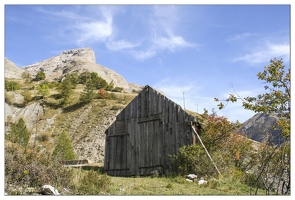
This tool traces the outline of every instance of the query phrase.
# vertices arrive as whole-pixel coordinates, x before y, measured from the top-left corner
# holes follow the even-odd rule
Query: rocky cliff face
[[[93,51],[89,48],[81,48],[77,49],[74,49],[66,51],[59,55],[37,63],[27,66],[22,67],[22,69],[28,71],[34,77],[38,71],[43,71],[46,75],[46,79],[52,79],[61,78],[68,73],[72,73],[75,72],[79,73],[79,74],[88,70],[90,72],[95,72],[109,83],[113,81],[114,85],[118,87],[129,88],[128,82],[119,74],[112,70],[96,63],[95,55]]]
[[[247,137],[251,139],[259,142],[263,142],[266,138],[268,133],[269,134],[270,134],[272,138],[271,140],[275,143],[273,144],[278,144],[278,143],[282,138],[280,137],[281,129],[274,129],[274,125],[275,126],[278,119],[276,116],[264,114],[265,113],[257,113],[251,118],[244,122],[240,130],[245,133]]]

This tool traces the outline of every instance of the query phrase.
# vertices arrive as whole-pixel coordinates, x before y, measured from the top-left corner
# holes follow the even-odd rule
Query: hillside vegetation
[[[122,88],[106,81],[96,73],[86,71],[79,73],[75,72],[64,74],[61,79],[47,80],[44,72],[38,71],[33,79],[28,72],[23,72],[20,79],[5,79],[5,193],[11,195],[42,194],[41,186],[48,184],[54,186],[62,195],[72,195],[76,194],[87,195],[181,195],[219,195],[290,194],[290,142],[286,142],[275,146],[268,141],[261,143],[250,140],[240,133],[241,123],[229,122],[224,116],[217,116],[213,109],[211,114],[206,109],[203,114],[187,111],[192,115],[196,117],[201,126],[199,133],[202,140],[193,145],[184,146],[179,149],[177,155],[170,155],[173,170],[167,174],[155,174],[149,177],[110,177],[103,170],[105,135],[105,131],[112,123],[119,112],[138,94],[139,90],[126,91]],[[73,168],[63,166],[61,161],[74,159],[89,160],[90,164],[88,167]],[[194,183],[185,179],[188,174],[196,174],[197,178]],[[205,184],[198,185],[200,179],[205,180]],[[282,132],[288,133],[286,127]]]

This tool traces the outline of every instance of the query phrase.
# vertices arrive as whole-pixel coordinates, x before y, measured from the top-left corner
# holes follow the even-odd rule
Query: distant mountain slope
[[[276,130],[273,128],[278,120],[276,116],[264,114],[265,113],[258,113],[243,123],[242,128],[241,126],[240,130],[245,133],[247,137],[251,139],[259,142],[263,142],[265,139],[268,133],[273,137],[272,142],[273,140],[274,144],[278,144],[278,143],[281,139],[280,135],[281,131],[280,129]]]
[[[12,62],[6,58],[4,60],[5,78],[16,79],[21,79],[21,75],[24,71],[23,69],[19,68]]]

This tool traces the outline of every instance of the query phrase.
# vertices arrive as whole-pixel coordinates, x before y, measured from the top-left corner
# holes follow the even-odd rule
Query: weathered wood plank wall
[[[104,167],[109,175],[119,176],[150,175],[151,171],[158,170],[161,174],[171,170],[171,162],[169,155],[176,154],[178,150],[181,146],[193,143],[193,133],[188,122],[196,120],[187,113],[178,105],[149,86],[146,86],[139,95],[126,106],[118,115],[115,122],[107,129],[106,134],[105,156]]]

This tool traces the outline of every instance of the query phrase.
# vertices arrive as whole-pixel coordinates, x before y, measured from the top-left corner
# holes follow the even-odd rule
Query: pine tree
[[[72,94],[74,86],[71,81],[70,78],[66,77],[61,83],[58,89],[59,89],[62,99],[61,105],[66,106],[71,103],[70,95]]]
[[[19,123],[16,123],[12,124],[12,128],[11,139],[12,141],[17,143],[24,147],[26,147],[28,143],[30,136],[26,126],[25,122],[21,117],[18,122]]]
[[[65,131],[64,130],[58,138],[53,153],[53,155],[54,157],[60,160],[72,160],[76,158],[72,144],[70,139]]]
[[[91,80],[87,80],[86,85],[84,89],[80,95],[80,101],[84,103],[88,103],[92,101],[93,99],[97,97],[97,94],[93,91],[97,89],[96,88],[94,84]]]

